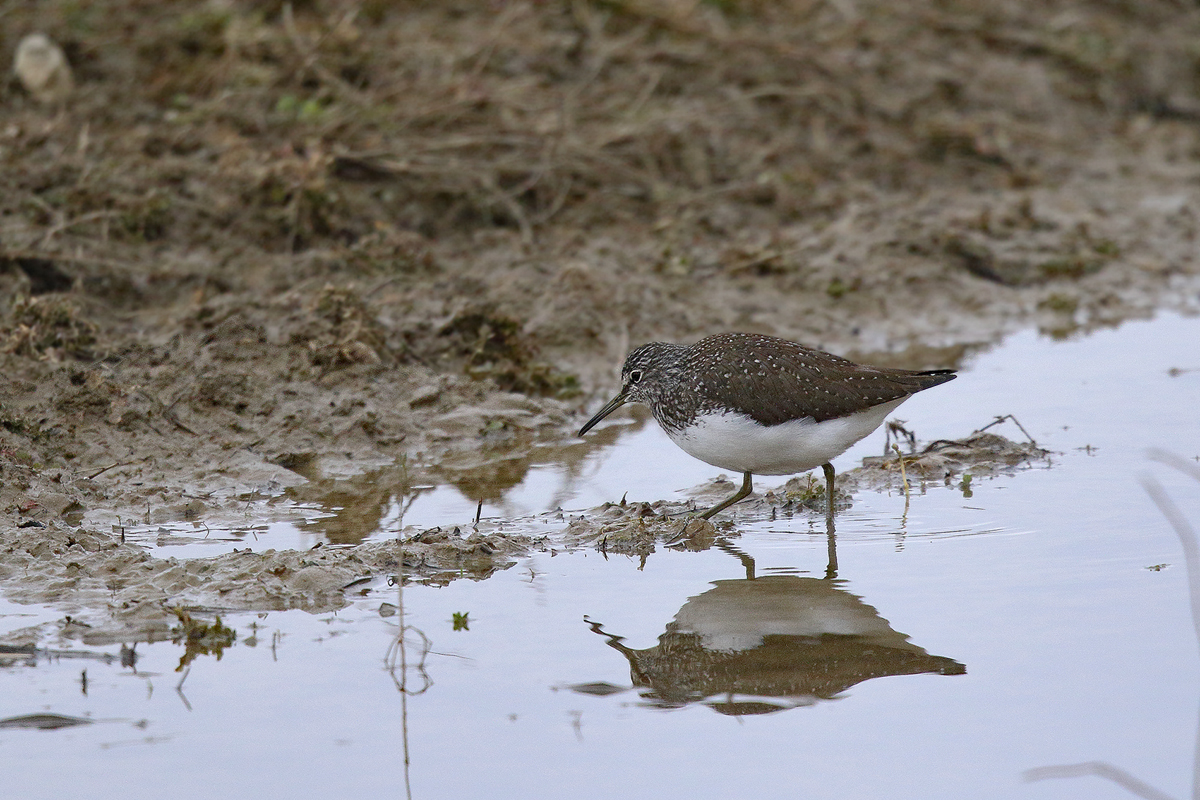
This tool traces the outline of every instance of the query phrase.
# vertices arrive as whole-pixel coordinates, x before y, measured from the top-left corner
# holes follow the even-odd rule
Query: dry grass
[[[884,190],[947,180],[1026,184],[1047,178],[1057,147],[1096,144],[1137,113],[1194,119],[1199,115],[1200,13],[1173,0],[1062,2],[951,0],[898,4],[883,0],[762,2],[659,0],[456,3],[247,2],[226,5],[49,3],[5,9],[7,29],[45,29],[63,43],[76,68],[81,91],[63,117],[46,127],[33,123],[32,102],[8,85],[0,101],[29,111],[3,135],[5,159],[29,159],[28,170],[2,179],[6,222],[0,238],[9,248],[86,241],[97,253],[156,240],[227,241],[294,250],[352,242],[384,225],[438,236],[485,227],[516,227],[529,242],[547,228],[686,220],[718,202],[767,209],[786,220],[838,206],[848,181]]]
[[[18,297],[13,304],[11,322],[0,328],[0,352],[53,361],[60,361],[67,357],[87,359],[96,356],[94,349],[97,343],[97,326],[81,316],[78,307],[67,298],[56,296],[40,297]]]

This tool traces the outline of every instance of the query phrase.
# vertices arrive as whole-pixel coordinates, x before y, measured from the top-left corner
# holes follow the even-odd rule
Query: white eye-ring
[[[631,384],[635,384],[639,383],[643,376],[643,372],[639,369],[635,369],[630,372],[629,376],[629,380]]]

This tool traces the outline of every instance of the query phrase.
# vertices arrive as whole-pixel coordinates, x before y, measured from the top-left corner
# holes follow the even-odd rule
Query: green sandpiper
[[[603,418],[625,403],[644,403],[671,440],[689,454],[713,466],[744,474],[742,486],[734,495],[699,515],[706,520],[751,494],[753,475],[791,475],[822,466],[826,480],[827,514],[832,521],[834,509],[834,470],[830,461],[876,429],[888,415],[913,394],[956,378],[954,370],[915,371],[867,366],[784,339],[757,334],[727,333],[709,336],[690,346],[658,342],[648,343],[629,353],[622,370],[620,391],[583,426],[578,435],[584,435]]]

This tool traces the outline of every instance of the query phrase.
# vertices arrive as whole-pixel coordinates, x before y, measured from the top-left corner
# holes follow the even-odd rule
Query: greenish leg
[[[826,482],[827,508],[827,518],[832,520],[834,516],[834,499],[835,471],[831,463],[825,463],[822,466]]]
[[[752,477],[751,473],[745,472],[742,486],[734,495],[703,513],[697,516],[702,519],[709,519],[721,511],[750,495],[752,491]]]
[[[834,515],[834,470],[831,464],[825,463],[823,467],[827,485],[827,512],[826,516],[827,538],[827,566],[825,578],[831,580],[837,578],[838,568]]]

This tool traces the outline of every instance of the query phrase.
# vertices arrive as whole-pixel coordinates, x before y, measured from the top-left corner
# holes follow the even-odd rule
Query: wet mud
[[[445,482],[480,500],[497,500],[547,453],[575,465],[605,437],[577,443],[572,433],[612,386],[626,350],[647,340],[691,341],[724,330],[781,335],[867,362],[914,368],[954,367],[968,353],[1024,327],[1066,337],[1165,308],[1200,308],[1196,209],[1200,200],[1200,12],[1166,0],[1072,6],[1032,3],[651,3],[454,4],[230,3],[146,14],[138,3],[1,5],[0,63],[13,63],[21,35],[41,31],[60,47],[74,73],[46,93],[16,75],[0,88],[0,587],[16,601],[58,604],[78,637],[169,629],[175,609],[337,608],[357,579],[397,576],[429,581],[485,577],[535,548],[594,547],[645,556],[663,545],[704,547],[731,526],[669,517],[681,504],[611,505],[562,521],[554,536],[516,519],[365,543],[393,499]],[[255,521],[303,519],[323,530],[332,545],[305,552],[239,552],[211,558],[159,559],[122,537],[123,528],[185,521],[227,530]],[[987,433],[904,456],[908,481],[952,484],[1045,457]],[[814,482],[806,476],[739,506],[737,514],[810,513]],[[891,457],[839,477],[842,491],[899,487],[899,462]],[[700,505],[733,489],[717,483],[694,493]]]

